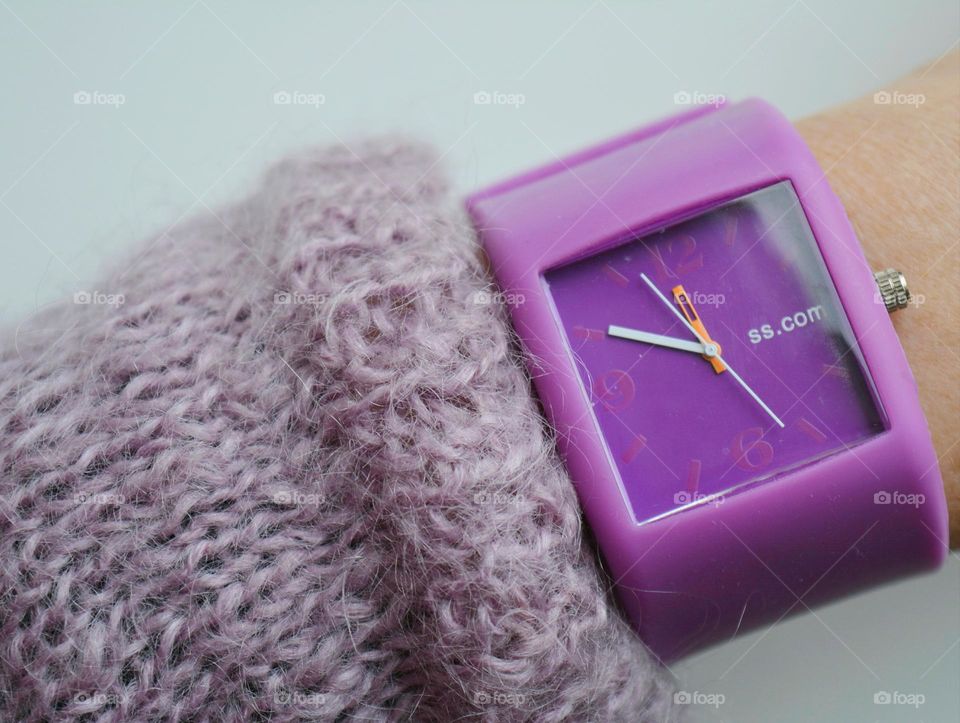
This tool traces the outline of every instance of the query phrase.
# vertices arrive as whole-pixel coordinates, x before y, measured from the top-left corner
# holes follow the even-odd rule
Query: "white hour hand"
[[[702,355],[711,356],[717,352],[713,345],[708,346],[701,343],[632,329],[614,325],[609,325],[607,334],[611,336],[694,353]]]

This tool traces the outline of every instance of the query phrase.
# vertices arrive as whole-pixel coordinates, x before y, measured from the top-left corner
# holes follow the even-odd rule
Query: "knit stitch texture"
[[[616,611],[582,527],[575,495],[532,394],[503,307],[486,301],[490,280],[472,233],[450,197],[431,150],[402,139],[382,139],[348,149],[340,146],[304,152],[273,167],[253,195],[238,204],[199,216],[148,241],[76,303],[62,303],[5,335],[0,360],[0,717],[5,721],[496,720],[673,721],[672,686]]]

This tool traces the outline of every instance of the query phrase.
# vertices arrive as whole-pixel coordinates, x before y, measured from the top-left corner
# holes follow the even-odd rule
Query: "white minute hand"
[[[716,358],[723,364],[731,375],[744,389],[781,428],[786,427],[780,419],[769,407],[732,368],[727,361],[718,354]],[[691,324],[687,320],[649,279],[645,274],[641,272],[640,277],[646,284],[695,337],[706,347],[706,342]]]

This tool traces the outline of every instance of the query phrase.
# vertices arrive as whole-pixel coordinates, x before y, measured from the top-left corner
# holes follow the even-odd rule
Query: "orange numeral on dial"
[[[627,372],[617,369],[613,369],[597,377],[593,384],[593,391],[601,403],[610,411],[621,411],[629,406],[635,398],[635,384]]]
[[[759,427],[751,427],[741,432],[735,437],[731,446],[731,453],[738,467],[747,471],[754,471],[767,466],[772,462],[774,455],[774,449],[771,444],[763,439],[763,429]]]

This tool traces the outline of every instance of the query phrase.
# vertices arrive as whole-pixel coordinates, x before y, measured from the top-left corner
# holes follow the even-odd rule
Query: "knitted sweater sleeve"
[[[673,720],[672,685],[619,615],[582,526],[574,493],[531,392],[503,308],[492,302],[482,256],[446,188],[431,150],[400,139],[308,151],[275,165],[248,199],[173,227],[141,244],[92,288],[35,316],[5,334],[0,355],[0,720],[427,720]]]

